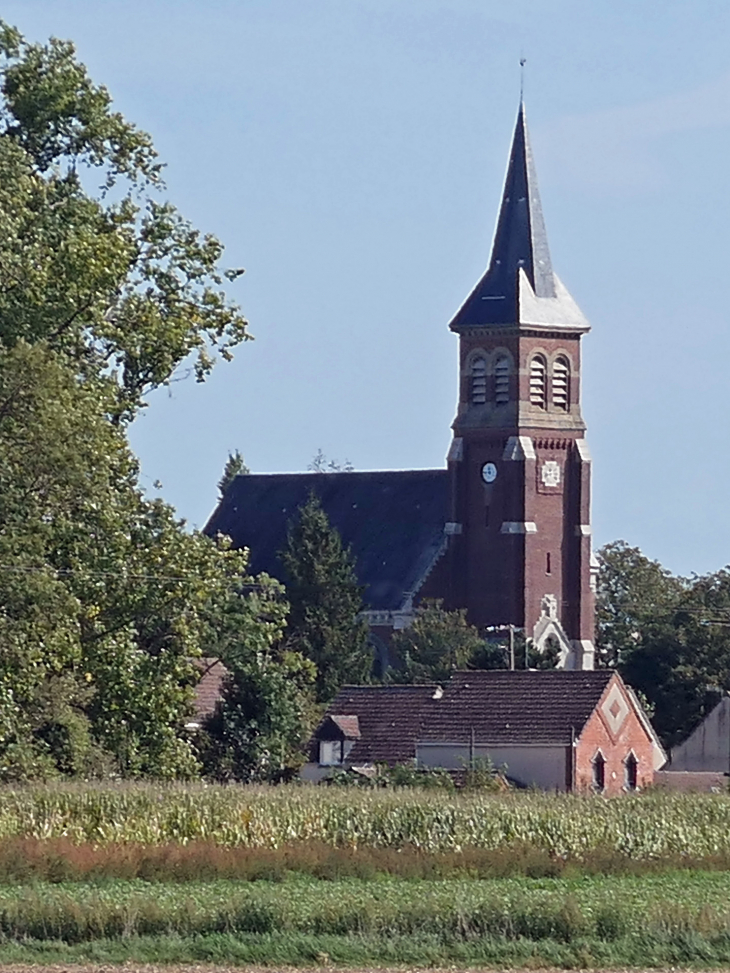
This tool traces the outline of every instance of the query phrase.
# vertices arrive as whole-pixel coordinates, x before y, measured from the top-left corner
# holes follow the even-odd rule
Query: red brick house
[[[321,779],[335,766],[346,767],[403,763],[459,771],[476,759],[489,758],[498,766],[506,765],[506,773],[516,784],[551,790],[597,792],[612,795],[644,789],[654,783],[654,773],[666,762],[666,755],[636,697],[618,674],[609,670],[583,671],[480,671],[456,672],[444,688],[433,686],[371,686],[343,687],[310,742],[310,760],[302,772],[305,779]]]
[[[234,479],[204,530],[229,535],[235,545],[250,548],[250,569],[284,579],[279,554],[286,543],[287,524],[313,490],[354,556],[374,644],[386,663],[389,634],[410,624],[417,603],[425,597],[443,599],[446,608],[466,608],[470,622],[480,627],[515,625],[542,648],[549,638],[559,646],[561,667],[582,670],[593,668],[593,605],[590,512],[591,467],[580,403],[581,338],[590,327],[552,267],[523,105],[520,105],[490,262],[484,274],[448,326],[459,337],[457,413],[445,469],[313,474],[247,474]]]

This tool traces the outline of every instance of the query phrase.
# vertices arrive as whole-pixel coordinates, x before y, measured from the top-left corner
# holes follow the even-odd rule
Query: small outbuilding
[[[730,696],[725,695],[685,741],[671,751],[671,761],[668,772],[683,772],[725,774],[730,773]]]
[[[477,671],[455,672],[444,689],[436,686],[345,687],[338,695],[310,742],[310,760],[302,772],[307,779],[320,779],[334,766],[349,767],[383,764],[411,763],[421,767],[460,771],[482,758],[504,767],[509,777],[521,785],[561,791],[598,792],[610,795],[640,790],[654,783],[654,774],[666,761],[666,755],[637,698],[617,673],[609,670],[583,671]]]

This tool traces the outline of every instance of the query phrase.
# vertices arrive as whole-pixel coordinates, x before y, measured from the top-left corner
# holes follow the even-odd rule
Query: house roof
[[[348,739],[359,739],[361,735],[359,724],[359,719],[357,715],[330,714],[329,718],[341,732],[344,737]]]
[[[359,582],[365,586],[364,597],[366,607],[377,610],[397,610],[411,594],[417,591],[443,549],[445,524],[448,518],[448,479],[446,470],[415,470],[347,473],[255,474],[239,475],[231,484],[204,529],[209,536],[219,532],[230,536],[236,547],[249,547],[251,554],[250,569],[253,574],[264,572],[283,579],[284,570],[278,556],[286,544],[288,523],[312,492],[317,495],[330,520],[354,555]]]
[[[413,760],[422,725],[423,710],[434,702],[433,698],[438,686],[433,685],[343,686],[329,708],[327,715],[345,713],[357,716],[361,736],[348,754],[348,763],[401,763]],[[310,742],[310,757],[314,762],[318,759],[316,751],[317,730]]]
[[[553,670],[543,671],[476,670],[454,673],[437,705],[428,710],[428,719],[424,721],[420,738],[422,742],[469,742],[473,733],[476,744],[569,744],[580,732],[600,700],[613,674],[612,670],[578,671]]]
[[[201,671],[201,677],[195,688],[194,705],[195,717],[198,722],[202,722],[214,712],[216,704],[221,697],[222,684],[229,671],[218,658],[200,658],[194,660],[194,664]]]

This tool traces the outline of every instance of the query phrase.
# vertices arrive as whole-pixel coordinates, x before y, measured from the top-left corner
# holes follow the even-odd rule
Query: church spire
[[[499,324],[519,323],[520,268],[524,272],[536,298],[557,298],[556,283],[551,263],[533,159],[527,130],[524,105],[521,100],[512,144],[498,222],[488,269],[452,322],[451,329]]]

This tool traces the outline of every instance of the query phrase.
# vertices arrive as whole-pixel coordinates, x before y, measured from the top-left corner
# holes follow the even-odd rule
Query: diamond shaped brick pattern
[[[614,684],[611,688],[606,698],[601,706],[601,712],[611,732],[614,736],[618,734],[629,712],[629,706],[625,698],[618,685]]]

